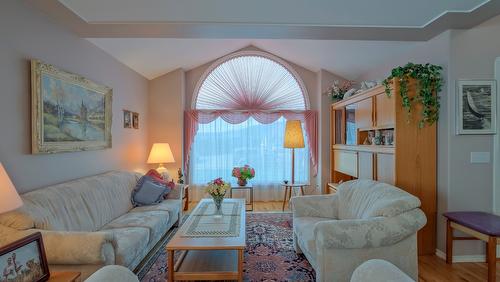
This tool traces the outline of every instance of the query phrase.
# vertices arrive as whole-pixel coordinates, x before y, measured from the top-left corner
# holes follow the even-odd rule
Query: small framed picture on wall
[[[132,115],[132,120],[133,128],[135,129],[139,129],[139,113],[133,112]]]
[[[131,111],[125,110],[123,110],[123,127],[126,128],[132,128],[132,115]]]
[[[496,134],[496,82],[495,80],[458,80],[457,86],[458,94],[457,101],[458,99],[457,118],[456,124],[457,128],[457,134]]]

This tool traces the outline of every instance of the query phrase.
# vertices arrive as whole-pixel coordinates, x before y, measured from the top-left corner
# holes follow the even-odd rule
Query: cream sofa
[[[131,203],[131,193],[140,175],[133,173],[116,171],[84,178],[40,189],[21,195],[24,203],[22,207],[12,212],[0,215],[0,246],[38,230],[42,233],[49,265],[51,271],[75,270],[81,271],[83,280],[102,266],[114,264],[121,265],[134,270],[148,253],[171,227],[181,218],[182,189],[179,185],[168,195],[168,199],[157,205],[134,208]]]
[[[419,209],[420,203],[419,199],[404,191],[388,184],[367,180],[355,180],[340,184],[337,194],[331,195],[302,196],[292,198],[294,242],[295,248],[298,253],[303,253],[316,271],[316,281],[349,281],[354,270],[362,263],[370,259],[384,259],[394,264],[416,281],[418,276],[417,255],[417,231],[425,225],[426,218],[423,212]]]

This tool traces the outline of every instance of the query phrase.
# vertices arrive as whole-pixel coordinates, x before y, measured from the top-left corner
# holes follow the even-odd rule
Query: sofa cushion
[[[131,212],[123,215],[112,221],[108,224],[103,227],[103,230],[132,227],[138,227],[147,228],[149,231],[149,241],[155,242],[164,235],[167,230],[168,225],[169,221],[169,213],[166,211],[146,211],[144,212]]]
[[[379,216],[390,217],[412,210],[420,206],[420,200],[416,197],[392,185],[370,180],[356,180],[345,182],[338,187],[339,198],[339,219],[365,219]]]
[[[158,211],[164,211],[169,213],[169,218],[170,222],[174,221],[174,222],[178,220],[178,217],[181,209],[182,203],[180,200],[167,199],[158,204],[154,205],[145,206],[137,207],[133,208],[130,212],[137,212]]]
[[[130,200],[130,194],[137,181],[136,174],[128,172],[111,172],[103,174],[84,178],[40,189],[21,195],[23,202],[23,206],[16,211],[29,216],[33,219],[34,227],[39,229],[63,231],[85,231],[89,232],[98,230],[107,223],[129,211],[132,207]],[[32,224],[26,224],[27,225],[18,227],[25,227]],[[23,222],[28,222],[23,219]]]
[[[16,210],[7,213],[1,214],[0,215],[0,225],[2,225],[13,228],[19,230],[25,230],[36,227],[35,226],[35,222],[34,218],[29,215],[26,211]]]
[[[119,228],[106,230],[105,232],[109,232],[113,234],[114,238],[115,246],[115,263],[121,265],[128,267],[136,258],[141,255],[143,250],[146,248],[149,242],[149,229],[141,227],[129,227],[125,228]]]
[[[156,204],[160,203],[163,199],[166,194],[171,190],[163,180],[158,180],[153,177],[155,176],[146,176],[141,177],[133,191],[131,199],[134,206],[140,206]]]

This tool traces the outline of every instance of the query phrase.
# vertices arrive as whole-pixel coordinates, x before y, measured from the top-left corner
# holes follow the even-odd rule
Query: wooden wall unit
[[[390,98],[385,94],[384,86],[378,86],[344,100],[332,104],[331,111],[331,182],[336,183],[359,178],[376,180],[392,184],[418,197],[422,203],[421,208],[427,216],[427,224],[418,234],[418,248],[419,254],[434,254],[436,247],[436,233],[437,169],[436,165],[437,145],[436,124],[422,128],[418,128],[419,114],[421,109],[419,105],[412,109],[413,115],[408,122],[407,112],[401,106],[401,98],[398,93],[399,85],[394,80]],[[392,132],[394,139],[393,145],[379,145],[363,144],[369,133],[373,134],[376,130],[383,130],[388,134]],[[356,133],[356,145],[346,145],[346,131],[350,130],[346,124],[346,108],[355,109]],[[415,82],[409,82],[409,97],[416,95]],[[331,190],[325,187],[327,193]]]

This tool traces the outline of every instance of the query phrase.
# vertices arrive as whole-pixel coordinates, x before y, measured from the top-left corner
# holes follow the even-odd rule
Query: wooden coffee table
[[[198,204],[189,217],[169,242],[166,247],[168,255],[168,281],[183,280],[234,280],[243,281],[243,270],[244,250],[246,246],[245,215],[245,203],[244,199],[225,199],[223,203],[239,202],[242,208],[239,209],[239,235],[236,237],[186,237],[184,236],[191,223],[198,214],[203,203],[212,203],[212,199],[203,199]],[[174,261],[174,251],[183,251],[175,263]]]

